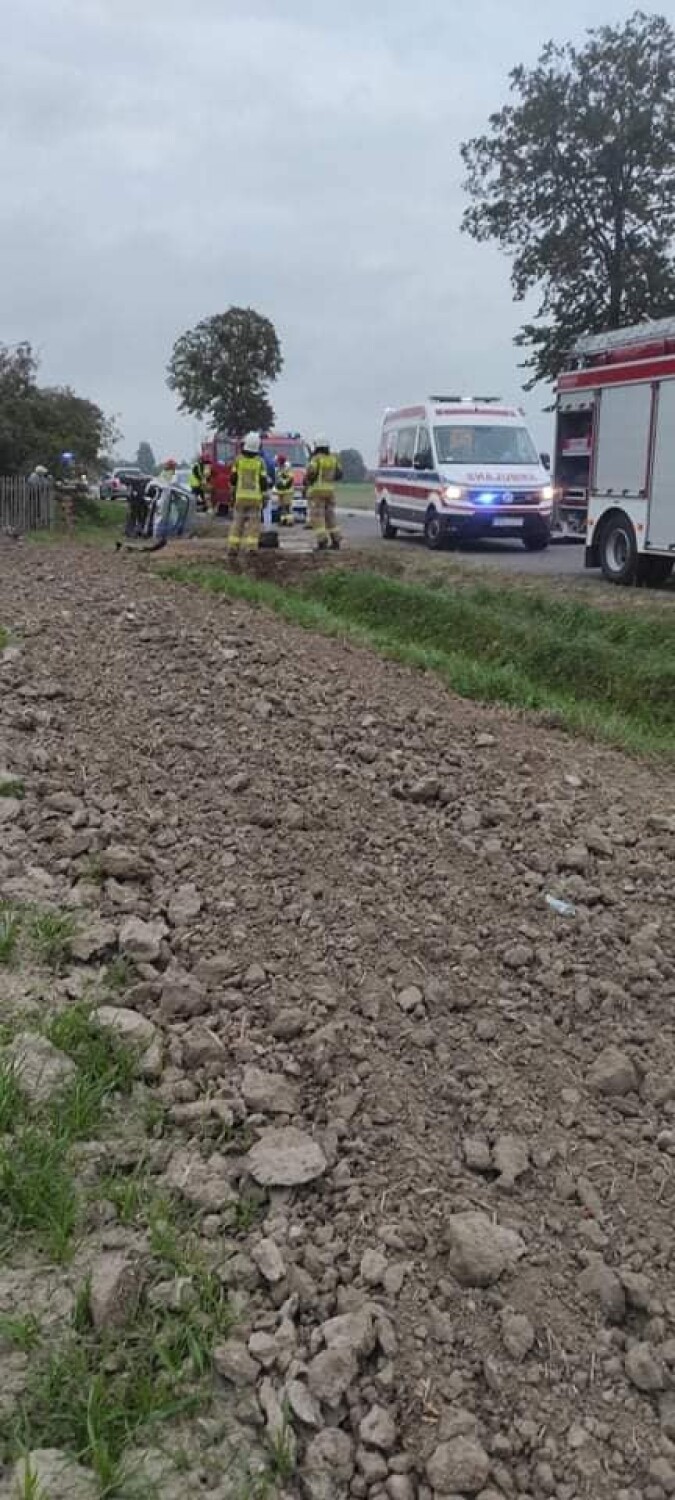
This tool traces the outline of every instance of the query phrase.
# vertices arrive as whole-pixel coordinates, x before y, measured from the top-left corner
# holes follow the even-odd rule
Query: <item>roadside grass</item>
[[[336,498],[339,509],[351,509],[368,511],[374,514],[375,506],[375,491],[373,483],[341,483],[336,490]]]
[[[73,527],[69,529],[62,520],[51,530],[44,530],[27,533],[26,540],[32,544],[44,546],[60,544],[71,539],[91,545],[109,544],[115,533],[122,537],[126,512],[126,506],[120,502],[102,501],[91,498],[78,504]]]
[[[28,937],[35,959],[40,963],[57,973],[61,973],[71,957],[72,942],[75,935],[75,919],[72,913],[58,910],[45,909],[33,912],[28,923]]]
[[[32,1106],[23,1095],[14,1069],[9,1063],[0,1064],[0,1257],[5,1258],[20,1238],[29,1238],[37,1251],[61,1264],[68,1260],[83,1213],[83,1197],[78,1187],[71,1151],[78,1141],[91,1139],[100,1132],[114,1100],[130,1092],[135,1078],[135,1056],[119,1039],[98,1028],[84,1002],[56,1017],[43,1028],[43,1034],[77,1064],[76,1078],[48,1105]]]
[[[0,967],[8,967],[14,962],[17,952],[21,928],[21,920],[19,912],[9,903],[2,902],[0,906]]]
[[[566,600],[529,588],[503,588],[500,583],[464,580],[460,588],[439,577],[437,586],[404,582],[371,571],[339,566],[293,578],[286,586],[235,574],[213,565],[165,564],[158,571],[175,580],[270,608],[301,627],[352,640],[398,661],[438,675],[460,696],[536,712],[563,728],[638,753],[672,757],[675,752],[675,618],[661,612],[608,611],[577,600]]]
[[[204,1403],[204,1392],[186,1364],[167,1317],[155,1318],[146,1312],[121,1334],[108,1337],[75,1330],[61,1342],[39,1351],[30,1368],[19,1418],[0,1420],[0,1441],[6,1454],[14,1457],[41,1448],[59,1449],[94,1470],[101,1497],[113,1496],[122,1481],[124,1451],[147,1427],[197,1413]]]
[[[56,974],[61,974],[70,960],[72,944],[76,929],[76,919],[74,913],[53,908],[40,908],[9,901],[0,902],[0,966],[14,965],[18,958],[28,958],[37,965],[48,968]]]
[[[121,1163],[104,1155],[91,1178],[89,1144],[98,1137],[105,1141],[109,1119],[121,1123],[119,1104],[136,1090],[136,1057],[127,1044],[97,1026],[91,1003],[81,1001],[50,1015],[39,1031],[76,1064],[77,1078],[47,1105],[32,1104],[22,1092],[16,1072],[0,1055],[0,1263],[70,1266],[76,1249],[85,1251],[102,1209],[114,1209],[114,1223],[144,1237],[146,1285],[138,1306],[124,1327],[100,1331],[92,1325],[90,1276],[83,1270],[69,1321],[42,1325],[28,1307],[0,1315],[0,1348],[17,1350],[28,1358],[25,1384],[19,1403],[0,1402],[0,1464],[19,1464],[19,1493],[41,1499],[31,1464],[31,1452],[53,1448],[90,1469],[99,1500],[134,1494],[147,1500],[159,1493],[126,1453],[132,1448],[165,1447],[177,1474],[184,1458],[186,1485],[192,1461],[187,1449],[172,1453],[172,1434],[177,1422],[192,1422],[219,1410],[213,1351],[231,1334],[236,1316],[222,1271],[223,1245],[206,1242],[200,1234],[200,1212],[164,1188],[158,1177],[157,1154],[151,1136],[169,1127],[164,1105],[141,1088],[130,1101],[136,1162],[128,1168],[127,1109]],[[270,1446],[264,1472],[249,1479],[241,1472],[241,1500],[271,1500],[279,1480],[291,1476],[294,1460],[292,1435],[286,1427]],[[263,1204],[243,1199],[226,1240],[233,1254],[238,1233],[249,1228]],[[124,987],[133,979],[128,967],[110,968],[104,984]],[[6,1046],[23,1026],[20,1016],[3,1024],[0,1039]],[[35,912],[21,909],[28,936]],[[30,944],[20,951],[32,960]]]
[[[23,800],[25,796],[25,784],[22,779],[0,774],[0,797],[5,798],[11,798],[19,800]]]

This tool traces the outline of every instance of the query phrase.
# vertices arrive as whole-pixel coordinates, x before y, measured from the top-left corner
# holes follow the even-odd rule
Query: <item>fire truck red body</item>
[[[218,514],[224,515],[228,513],[231,501],[230,480],[231,467],[239,447],[238,440],[223,434],[218,434],[203,440],[201,450],[201,460],[210,467],[210,497],[212,505]]]
[[[242,440],[225,434],[217,434],[202,443],[201,458],[211,469],[211,492],[212,504],[219,514],[227,514],[231,503],[230,475],[233,462],[242,445]],[[264,435],[262,442],[264,458],[273,466],[281,455],[290,462],[295,481],[295,497],[299,504],[302,498],[305,475],[309,459],[309,448],[299,433],[272,433]]]
[[[606,577],[615,583],[660,582],[669,576],[675,557],[675,317],[580,339],[575,347],[569,369],[558,378],[555,465],[556,502],[553,525],[556,533],[586,537],[586,567],[601,567]]]

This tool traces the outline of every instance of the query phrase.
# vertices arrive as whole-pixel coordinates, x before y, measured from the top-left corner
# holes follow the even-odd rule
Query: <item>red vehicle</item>
[[[242,446],[242,440],[222,433],[202,442],[201,459],[211,468],[211,492],[213,505],[219,514],[227,514],[231,503],[230,476],[233,461]],[[264,435],[262,442],[263,456],[271,470],[281,455],[290,462],[294,474],[296,499],[299,505],[302,500],[304,479],[309,459],[309,447],[298,433],[272,433]]]
[[[211,503],[218,514],[227,515],[231,503],[230,478],[232,464],[241,445],[238,439],[222,434],[218,434],[203,441],[200,456],[202,461],[209,466],[211,472],[210,489]]]

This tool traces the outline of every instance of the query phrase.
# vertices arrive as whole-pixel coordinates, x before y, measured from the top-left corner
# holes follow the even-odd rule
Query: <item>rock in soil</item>
[[[32,1105],[48,1104],[58,1097],[68,1086],[73,1084],[77,1076],[76,1066],[68,1057],[42,1036],[32,1033],[21,1033],[12,1040],[5,1053],[6,1062],[13,1072],[21,1092]]]

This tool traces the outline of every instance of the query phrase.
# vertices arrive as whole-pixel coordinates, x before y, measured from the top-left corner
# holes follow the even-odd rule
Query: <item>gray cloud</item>
[[[309,0],[23,0],[4,0],[0,103],[0,247],[0,340],[30,339],[43,352],[43,378],[68,383],[121,416],[129,451],[145,436],[161,451],[191,448],[195,425],[179,417],[163,379],[172,341],[185,327],[233,302],[253,305],[273,318],[283,341],[286,367],[274,397],[282,425],[328,428],[337,444],[355,443],[372,457],[382,407],[441,386],[518,394],[520,383],[511,341],[523,310],[512,305],[506,261],[458,234],[463,202],[458,146],[504,98],[506,73],[517,60],[532,61],[546,38],[580,35],[584,27],[630,14],[633,0],[587,4],[496,0],[421,0],[413,8],[399,0],[341,0],[340,6]]]

